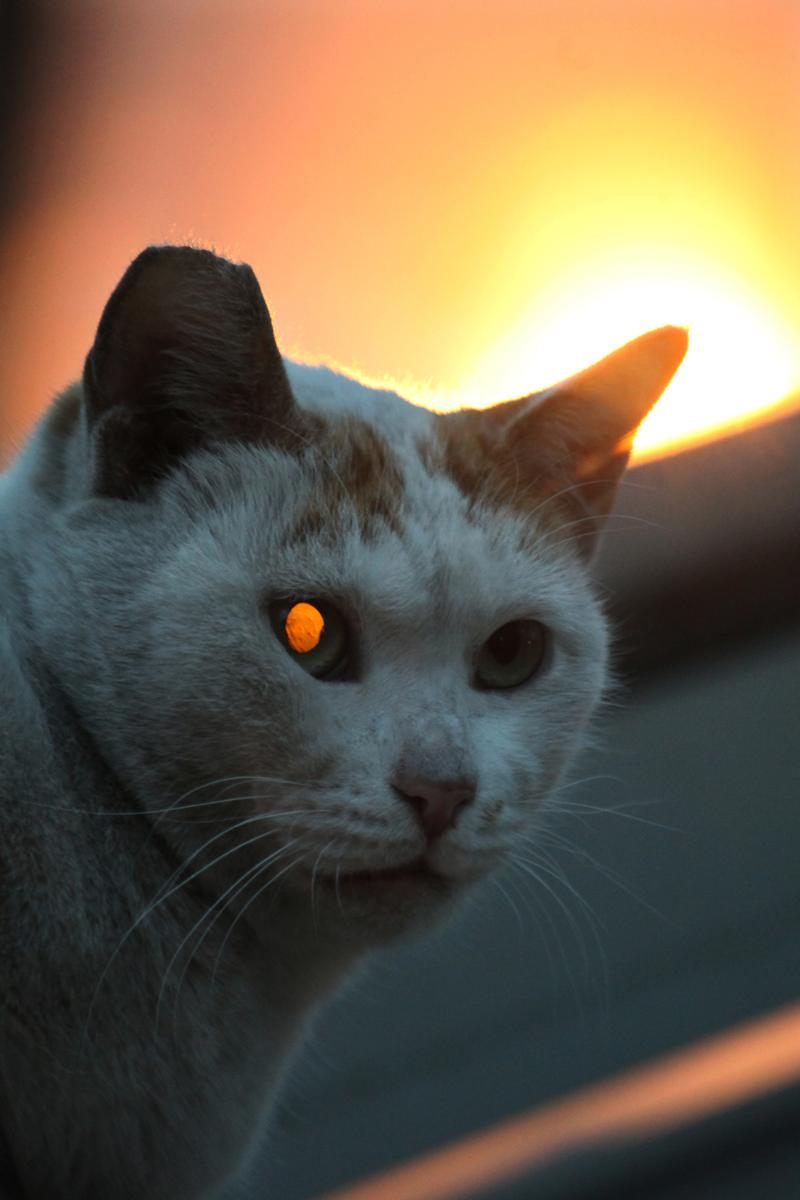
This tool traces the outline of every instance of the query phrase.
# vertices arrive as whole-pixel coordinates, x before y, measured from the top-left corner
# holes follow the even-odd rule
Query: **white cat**
[[[3,481],[0,505],[0,962],[0,1123],[8,1148],[7,1184],[38,1200],[211,1200],[236,1178],[264,1135],[277,1086],[314,1013],[374,947],[443,918],[467,890],[506,858],[573,757],[606,681],[607,627],[586,565],[639,425],[686,353],[686,333],[672,326],[645,335],[559,387],[486,410],[437,415],[329,372],[282,362],[253,271],[195,248],[155,246],[136,258],[106,307],[82,380],[53,403]]]

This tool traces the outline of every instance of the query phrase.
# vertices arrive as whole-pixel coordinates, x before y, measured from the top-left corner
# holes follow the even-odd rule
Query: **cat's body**
[[[234,1179],[263,1135],[276,1088],[313,1014],[374,947],[435,920],[514,847],[577,749],[606,679],[607,631],[575,532],[591,535],[607,508],[626,455],[620,448],[680,362],[686,337],[675,329],[648,336],[633,385],[631,352],[608,385],[638,394],[615,424],[606,413],[587,444],[570,453],[568,425],[539,418],[550,398],[441,417],[317,368],[281,365],[253,275],[200,251],[166,249],[140,255],[109,304],[82,382],[55,402],[0,485],[0,963],[0,1121],[23,1192],[36,1200],[213,1200]],[[310,653],[288,640],[290,604],[306,598],[325,614],[324,636]],[[555,494],[576,484],[592,501],[572,510]],[[410,865],[405,876],[366,879],[361,873]]]
[[[35,547],[63,499],[43,500],[39,514],[30,511],[37,493],[12,477],[7,477],[4,516],[24,491],[25,531],[8,561],[8,528],[0,524],[0,587],[4,601],[0,638],[0,692],[4,699],[0,741],[2,815],[0,819],[0,958],[3,972],[0,1039],[0,1117],[27,1193],[36,1197],[202,1200],[238,1169],[244,1150],[258,1139],[277,1079],[306,1019],[350,960],[350,951],[303,961],[311,920],[289,925],[275,950],[231,937],[214,986],[207,985],[231,916],[212,927],[181,989],[181,1015],[173,1041],[171,991],[161,1001],[169,1049],[160,1053],[155,1038],[155,1005],[170,956],[211,903],[211,894],[180,887],[141,925],[146,937],[124,937],[180,864],[174,853],[140,819],[100,817],[84,810],[130,812],[136,801],[112,771],[52,674],[31,650],[33,615],[18,573],[20,550],[29,568],[35,564],[23,547]],[[58,476],[54,459],[69,458],[69,443],[50,431],[73,401],[65,396],[51,409],[27,452],[31,460],[51,462],[45,476],[51,484]],[[107,1002],[95,1004],[88,1029],[90,1052],[79,1057],[80,1037],[96,984],[121,942],[105,983],[125,1004],[110,1030]],[[298,964],[282,962],[296,946]],[[221,825],[199,827],[214,835]]]

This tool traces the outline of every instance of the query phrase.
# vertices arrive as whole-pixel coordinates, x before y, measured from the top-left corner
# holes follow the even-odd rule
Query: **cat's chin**
[[[421,861],[407,865],[383,870],[361,871],[317,878],[315,885],[318,912],[324,908],[327,917],[326,926],[337,940],[378,944],[431,927],[452,912],[477,876],[446,876]]]

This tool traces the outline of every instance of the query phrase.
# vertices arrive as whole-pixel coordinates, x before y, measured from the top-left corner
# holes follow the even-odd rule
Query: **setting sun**
[[[493,404],[556,382],[662,323],[688,327],[690,350],[673,383],[641,429],[634,450],[640,460],[776,414],[800,403],[800,5],[794,0],[637,3],[633,0],[545,0],[496,4],[314,2],[278,6],[173,0],[180,43],[164,38],[160,6],[105,0],[103,23],[89,0],[75,0],[64,55],[64,85],[42,90],[36,126],[25,139],[28,198],[7,223],[2,267],[9,303],[0,314],[2,422],[0,457],[7,456],[54,394],[79,373],[103,303],[127,263],[148,243],[192,241],[251,264],[262,284],[281,349],[289,358],[333,366],[437,409]]]
[[[679,319],[690,331],[690,349],[684,364],[636,438],[634,453],[638,459],[677,449],[746,419],[754,419],[787,396],[800,375],[800,353],[778,316],[758,300],[724,279],[665,269],[607,276],[565,293],[542,315],[538,306],[489,354],[477,373],[475,403],[481,405],[549,385],[579,370],[644,331]]]
[[[649,329],[669,323],[688,327],[691,348],[672,385],[640,430],[634,452],[638,459],[672,451],[762,416],[800,386],[800,301],[787,285],[781,249],[764,214],[764,183],[750,168],[737,130],[653,85],[633,97],[616,91],[568,100],[546,120],[540,118],[520,133],[520,151],[509,154],[505,228],[491,272],[490,301],[470,345],[488,344],[484,354],[471,362],[454,396],[431,398],[433,407],[491,404],[559,381]],[[546,167],[547,188],[536,187],[530,176],[531,148]]]

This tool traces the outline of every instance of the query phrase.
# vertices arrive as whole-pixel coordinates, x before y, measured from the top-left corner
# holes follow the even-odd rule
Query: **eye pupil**
[[[278,597],[269,602],[268,611],[273,630],[284,649],[301,668],[316,679],[339,680],[355,678],[355,647],[349,624],[336,605],[324,598],[303,599],[291,597]]]
[[[306,602],[298,602],[292,606],[285,619],[284,628],[289,645],[297,653],[307,653],[319,646],[325,627],[325,620],[318,608]]]
[[[484,643],[477,656],[475,682],[481,688],[500,689],[518,687],[540,671],[545,664],[548,641],[546,628],[539,622],[532,619],[520,619],[509,622],[495,630]]]
[[[498,663],[505,665],[513,661],[520,649],[520,631],[515,625],[507,625],[496,631],[488,640],[487,644],[492,655]]]

